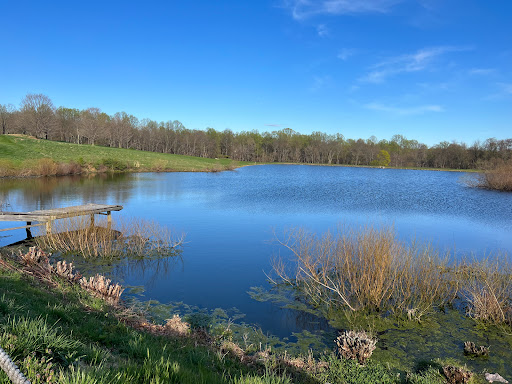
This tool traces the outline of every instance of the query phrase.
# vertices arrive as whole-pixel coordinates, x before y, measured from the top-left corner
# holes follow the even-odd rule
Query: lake
[[[312,332],[328,328],[325,322],[273,303],[254,301],[248,293],[252,287],[270,288],[266,274],[270,272],[272,257],[287,254],[273,240],[287,228],[302,226],[318,233],[335,229],[339,223],[353,226],[376,225],[393,225],[398,236],[404,240],[428,241],[441,250],[453,249],[456,255],[472,253],[477,257],[500,250],[512,254],[512,194],[466,187],[460,180],[466,174],[450,172],[294,165],[258,165],[217,173],[150,173],[13,180],[0,180],[0,194],[16,212],[89,203],[120,204],[124,206],[122,212],[113,212],[113,217],[139,217],[156,221],[186,234],[186,241],[181,258],[169,262],[113,266],[111,273],[126,286],[134,287],[130,293],[145,301],[153,300],[163,304],[174,303],[172,307],[164,307],[170,312],[182,305],[210,310],[221,308],[235,318],[243,313],[243,322],[259,327],[263,332],[281,337],[289,337],[306,329]],[[0,233],[0,246],[25,238],[25,230]],[[0,227],[7,228],[13,223],[0,222]]]

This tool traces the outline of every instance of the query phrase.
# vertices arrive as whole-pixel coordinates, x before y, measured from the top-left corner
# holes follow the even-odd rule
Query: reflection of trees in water
[[[69,200],[70,195],[75,200],[80,200],[84,202],[113,200],[120,203],[128,200],[131,196],[132,191],[134,187],[134,182],[130,174],[95,174],[97,175],[75,176],[43,177],[24,179],[8,179],[0,181],[0,196],[5,196],[16,209],[27,209],[32,210],[53,208],[61,205],[61,201]]]

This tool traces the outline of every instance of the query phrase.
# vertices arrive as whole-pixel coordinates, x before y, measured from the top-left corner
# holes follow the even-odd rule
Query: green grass
[[[243,383],[289,383],[286,378],[248,368],[234,359],[217,354],[207,347],[194,345],[193,340],[171,338],[155,336],[129,328],[118,320],[113,314],[113,309],[76,286],[61,284],[61,288],[50,288],[33,279],[16,272],[0,270],[0,343],[25,374],[29,375],[33,383],[38,381],[36,375],[52,371],[56,382],[67,383]],[[9,383],[5,374],[0,371],[0,383]]]
[[[13,166],[18,168],[42,158],[49,158],[58,163],[76,162],[81,165],[88,164],[95,166],[102,165],[106,167],[120,165],[132,170],[146,171],[150,170],[173,171],[213,171],[226,169],[244,165],[244,162],[238,162],[223,158],[217,160],[213,159],[188,156],[165,154],[134,150],[97,146],[74,144],[30,138],[26,136],[0,135],[0,160],[9,160]]]
[[[117,309],[113,308],[74,285],[61,282],[55,287],[51,287],[25,274],[0,268],[0,344],[33,383],[192,383],[275,384],[304,383],[318,384],[327,382],[352,384],[375,383],[414,383],[435,384],[444,382],[439,370],[442,365],[437,362],[427,362],[414,373],[398,371],[371,360],[365,367],[353,361],[339,359],[333,354],[323,357],[330,367],[309,373],[280,365],[273,355],[266,363],[247,366],[229,354],[221,353],[212,346],[196,345],[194,339],[157,336],[128,327],[115,316]],[[9,383],[6,375],[0,370],[0,384]],[[476,377],[471,382],[484,382]]]

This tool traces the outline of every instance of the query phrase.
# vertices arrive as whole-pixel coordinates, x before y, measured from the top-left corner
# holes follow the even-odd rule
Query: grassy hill
[[[228,159],[212,159],[150,152],[134,150],[75,144],[36,139],[28,136],[18,135],[0,135],[0,176],[27,176],[51,174],[46,168],[55,168],[55,174],[77,173],[78,168],[82,171],[106,171],[110,170],[121,171],[216,171],[231,169],[246,164]],[[68,164],[68,172],[61,166],[61,173],[57,164]],[[70,171],[70,164],[74,165]],[[47,160],[52,159],[53,164]]]

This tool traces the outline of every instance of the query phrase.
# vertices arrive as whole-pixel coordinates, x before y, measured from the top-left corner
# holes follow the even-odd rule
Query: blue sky
[[[179,120],[188,128],[244,131],[256,129],[261,132],[287,128],[306,134],[314,131],[341,133],[347,138],[369,138],[388,139],[396,133],[432,145],[444,140],[470,143],[479,139],[512,137],[512,0],[245,0],[117,1],[46,1],[0,0],[2,38],[0,68],[0,104],[18,104],[26,93],[45,93],[58,106],[80,108],[97,107],[109,114],[125,111],[138,117],[160,121]]]

